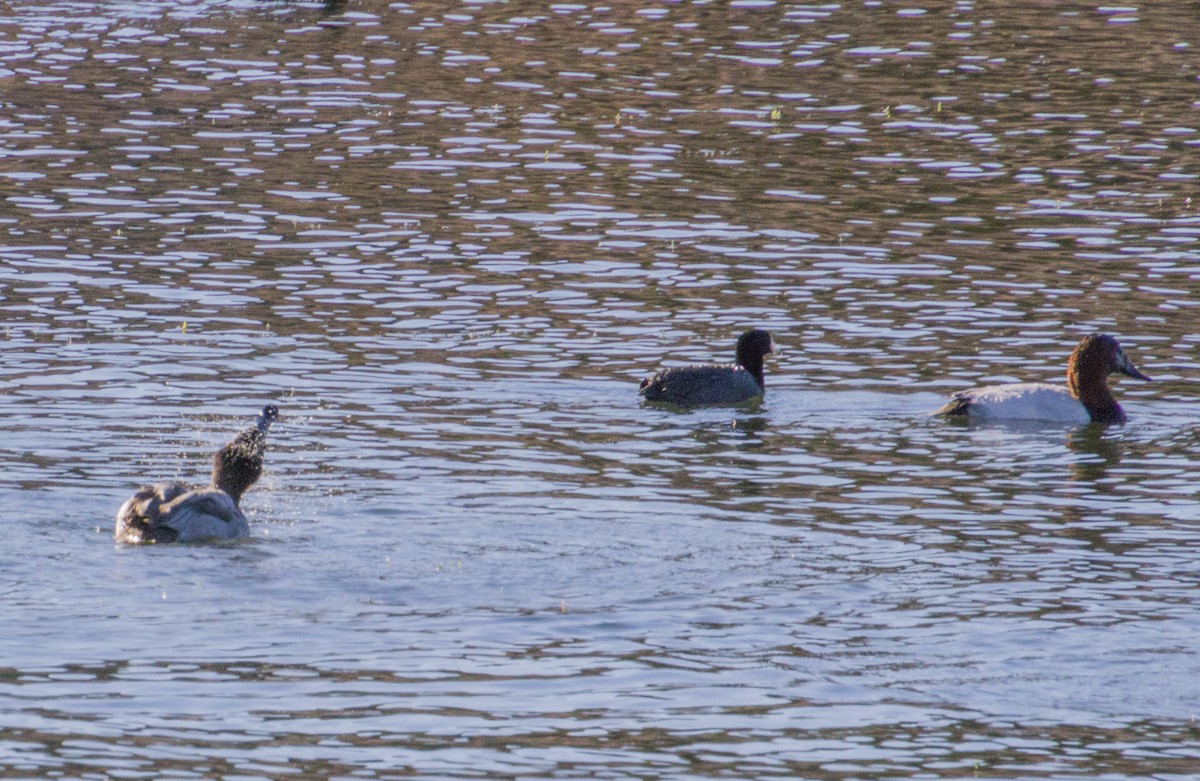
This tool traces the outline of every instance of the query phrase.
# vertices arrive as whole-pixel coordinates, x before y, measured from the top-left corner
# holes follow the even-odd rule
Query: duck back
[[[685,406],[719,405],[738,404],[763,396],[763,388],[748,371],[741,367],[717,366],[691,366],[664,370],[641,383],[640,391],[646,400]]]
[[[116,541],[133,544],[146,543],[191,542],[215,539],[235,539],[249,534],[248,522],[231,497],[223,491],[213,488],[192,488],[180,483],[160,483],[140,488],[118,511],[115,532]]]

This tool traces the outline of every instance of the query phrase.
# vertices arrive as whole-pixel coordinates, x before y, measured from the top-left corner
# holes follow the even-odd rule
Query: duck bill
[[[1121,368],[1121,373],[1133,378],[1145,381],[1151,381],[1151,378],[1138,370],[1131,364],[1125,366]]]
[[[1137,370],[1137,369],[1124,351],[1118,347],[1114,356],[1114,366],[1115,370],[1127,376],[1145,381],[1151,381],[1150,377]]]

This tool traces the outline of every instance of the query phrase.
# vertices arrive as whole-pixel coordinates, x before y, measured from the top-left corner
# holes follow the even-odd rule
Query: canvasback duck
[[[1106,334],[1093,334],[1081,340],[1068,359],[1066,386],[1043,383],[1021,383],[977,388],[955,393],[947,404],[933,414],[992,421],[1013,420],[1045,420],[1071,424],[1102,423],[1124,423],[1127,417],[1108,386],[1108,374],[1118,373],[1146,381],[1152,379],[1138,371],[1115,338]]]
[[[218,539],[233,539],[249,536],[248,522],[239,507],[240,498],[261,476],[268,429],[279,416],[276,405],[266,405],[255,425],[241,432],[214,454],[210,486],[203,488],[168,482],[144,486],[122,505],[117,514],[114,535],[117,542],[133,544],[144,543],[189,542]]]
[[[736,351],[736,364],[731,366],[703,365],[665,369],[639,383],[639,393],[648,401],[667,403],[683,407],[710,405],[735,405],[763,396],[765,389],[764,356],[773,352],[774,346],[770,335],[766,330],[754,329],[745,332],[738,339]]]

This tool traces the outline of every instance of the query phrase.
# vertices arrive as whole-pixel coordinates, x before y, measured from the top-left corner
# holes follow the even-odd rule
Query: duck
[[[118,543],[132,544],[210,541],[236,539],[250,535],[248,523],[239,506],[241,496],[261,477],[267,433],[272,423],[279,418],[278,407],[269,404],[265,406],[255,424],[239,433],[213,456],[210,486],[204,487],[190,486],[177,482],[163,482],[141,487],[118,510],[113,536]]]
[[[774,344],[769,333],[761,329],[750,329],[738,338],[736,349],[736,363],[732,365],[700,365],[665,369],[641,381],[638,392],[648,401],[670,404],[682,407],[737,405],[763,396],[765,392],[764,356],[774,352]]]
[[[1145,381],[1152,379],[1138,370],[1115,338],[1108,334],[1096,333],[1083,338],[1068,358],[1066,385],[1043,383],[1018,383],[976,388],[955,393],[945,405],[935,411],[935,415],[986,421],[1025,420],[1042,420],[1068,424],[1125,424],[1126,414],[1108,386],[1107,376],[1117,373]]]

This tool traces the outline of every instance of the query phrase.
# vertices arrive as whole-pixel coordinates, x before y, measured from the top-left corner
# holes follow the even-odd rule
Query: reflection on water
[[[1197,526],[1194,286],[1200,219],[1193,213],[1195,44],[1171,7],[892,5],[462,3],[225,1],[18,4],[0,11],[0,491],[11,540],[0,560],[0,767],[11,776],[710,777],[1185,777],[1195,769]],[[254,538],[238,545],[115,549],[111,514],[139,482],[201,476],[231,427],[270,400],[284,409],[262,483],[246,497]],[[1058,380],[1080,334],[1111,331],[1156,381],[1117,389],[1131,423],[1120,429],[960,425],[928,416],[949,392],[985,382]],[[636,382],[663,363],[726,361],[733,336],[757,325],[778,339],[761,405],[680,413],[639,404]]]

